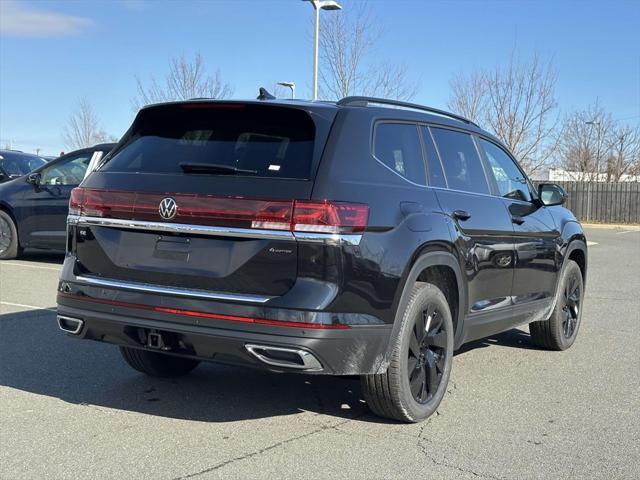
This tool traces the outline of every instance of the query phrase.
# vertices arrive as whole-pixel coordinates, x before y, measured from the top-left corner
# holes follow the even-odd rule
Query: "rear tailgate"
[[[319,111],[290,106],[232,102],[194,102],[160,105],[142,110],[122,142],[72,195],[70,221],[76,225],[72,246],[77,258],[76,273],[86,280],[137,288],[149,285],[194,295],[218,292],[268,298],[286,293],[295,283],[297,275],[297,245],[291,229],[295,201],[310,199],[315,174],[335,113],[333,109],[319,107]],[[197,174],[184,165],[198,165]],[[207,165],[216,165],[210,172]]]

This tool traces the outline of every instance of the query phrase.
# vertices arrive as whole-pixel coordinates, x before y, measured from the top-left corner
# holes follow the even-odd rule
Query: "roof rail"
[[[480,128],[476,123],[462,116],[458,115],[442,110],[430,107],[412,103],[401,101],[373,97],[361,96],[348,96],[343,98],[336,103],[339,106],[359,106],[366,107],[369,103],[377,104],[388,105],[406,108],[424,111],[455,119],[462,122],[473,125]]]

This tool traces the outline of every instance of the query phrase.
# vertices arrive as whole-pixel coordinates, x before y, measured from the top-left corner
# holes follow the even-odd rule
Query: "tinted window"
[[[426,127],[422,127],[423,138],[425,146],[427,160],[427,164],[429,183],[430,186],[445,188],[446,184],[444,175],[440,161],[428,128]]]
[[[243,170],[242,175],[281,178],[310,178],[316,125],[306,112],[288,108],[232,104],[226,105],[204,104],[186,104],[143,111],[135,125],[133,133],[123,148],[98,168],[103,171],[167,173],[183,173],[186,164],[209,165],[232,167]]]
[[[488,141],[481,139],[480,144],[486,155],[490,167],[491,173],[495,179],[500,195],[507,198],[530,201],[531,197],[527,182],[523,174],[506,152],[496,145]]]
[[[377,159],[403,177],[415,183],[422,185],[426,184],[425,171],[420,142],[416,125],[412,124],[392,123],[378,123],[375,130],[374,154]]]
[[[42,170],[41,173],[41,185],[78,185],[83,179],[93,152],[86,152],[66,159]]]
[[[483,168],[472,138],[469,134],[438,128],[431,128],[432,132],[442,160],[449,188],[459,190],[471,192],[488,194],[489,190]]]
[[[46,161],[40,157],[22,154],[6,152],[3,152],[0,156],[0,167],[11,177],[24,175],[46,163]]]

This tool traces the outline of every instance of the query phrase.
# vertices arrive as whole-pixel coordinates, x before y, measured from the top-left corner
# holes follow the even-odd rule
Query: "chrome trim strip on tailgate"
[[[362,235],[360,234],[341,234],[327,233],[305,232],[296,232],[293,233],[296,240],[334,245],[359,245]]]
[[[312,242],[334,245],[359,245],[363,234],[343,234],[312,232],[291,232],[287,230],[276,230],[252,229],[184,224],[147,221],[129,220],[69,215],[67,221],[68,225],[81,225],[110,227],[149,231],[154,231],[180,233],[196,235],[220,236],[280,240],[292,240]]]
[[[109,280],[95,277],[85,276],[77,276],[76,281],[87,285],[121,289],[149,293],[198,298],[210,300],[218,300],[244,302],[264,303],[275,297],[246,294],[236,294],[220,292],[212,292],[201,290],[195,290],[176,287],[166,287],[157,285],[133,282],[128,282],[116,280]]]
[[[68,224],[101,226],[139,230],[170,232],[197,235],[220,236],[227,236],[249,238],[258,238],[280,240],[294,240],[293,234],[287,230],[271,230],[251,229],[185,224],[158,222],[117,219],[96,217],[76,216],[69,215],[68,220]]]

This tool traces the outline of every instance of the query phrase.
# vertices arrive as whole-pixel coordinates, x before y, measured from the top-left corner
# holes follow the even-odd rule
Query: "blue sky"
[[[40,147],[43,154],[54,154],[63,149],[62,132],[64,122],[81,97],[90,98],[107,133],[120,137],[134,116],[131,104],[136,88],[135,78],[162,77],[171,56],[201,54],[210,70],[219,69],[224,79],[234,86],[234,98],[254,98],[260,85],[269,86],[280,80],[296,81],[298,97],[309,97],[311,80],[311,6],[299,0],[244,0],[156,1],[134,0],[33,1],[0,0],[0,145],[31,151]],[[558,74],[556,93],[560,114],[583,108],[597,99],[616,118],[632,124],[640,123],[640,0],[618,1],[496,1],[374,0],[369,3],[385,33],[376,48],[375,58],[407,63],[410,75],[419,85],[415,101],[446,108],[451,77],[456,73],[503,63],[515,46],[524,61],[537,51],[543,59],[552,59]],[[344,0],[346,10],[354,1]]]

